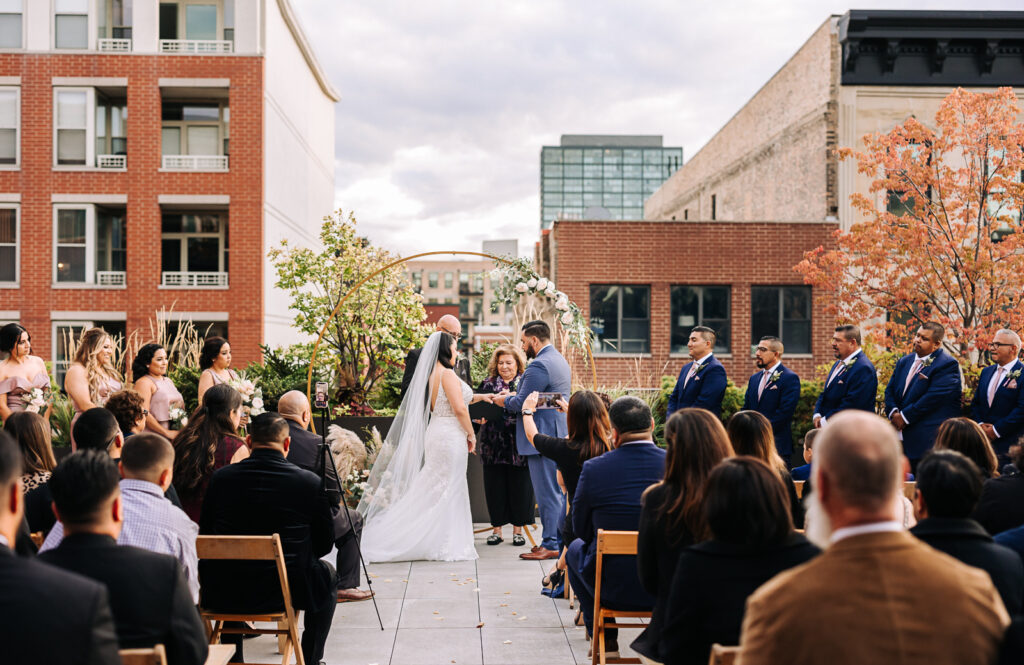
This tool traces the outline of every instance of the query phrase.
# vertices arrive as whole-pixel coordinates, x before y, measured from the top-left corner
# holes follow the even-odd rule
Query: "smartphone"
[[[557,401],[563,398],[562,394],[558,392],[540,392],[538,394],[537,409],[557,409],[558,407]]]
[[[328,406],[328,382],[317,382],[316,385],[314,401],[314,407],[318,409],[326,409]]]

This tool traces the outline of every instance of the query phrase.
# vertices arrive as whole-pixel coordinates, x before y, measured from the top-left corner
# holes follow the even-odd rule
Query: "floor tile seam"
[[[485,659],[482,628],[481,624],[483,620],[481,595],[479,592],[474,594],[476,597],[477,610],[478,614],[477,619],[477,634],[480,651],[480,659],[481,665],[487,665]],[[479,558],[474,561],[474,579],[479,583],[480,575]]]
[[[401,624],[401,620],[404,609],[405,602],[408,591],[408,584],[406,584],[403,593],[396,620],[394,636],[392,642],[392,646],[388,660],[389,665],[391,665],[394,658],[395,649],[397,645],[398,634]],[[409,567],[405,577],[411,577],[412,562],[409,562]]]

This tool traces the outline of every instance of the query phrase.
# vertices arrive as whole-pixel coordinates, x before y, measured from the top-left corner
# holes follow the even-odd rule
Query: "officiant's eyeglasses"
[[[991,346],[1002,347],[1002,346],[1009,347],[1013,347],[1017,345],[1010,343],[991,342],[990,344]]]
[[[463,336],[461,333],[457,333],[446,330],[442,330],[445,332],[455,338],[456,342],[457,341],[461,340]]]

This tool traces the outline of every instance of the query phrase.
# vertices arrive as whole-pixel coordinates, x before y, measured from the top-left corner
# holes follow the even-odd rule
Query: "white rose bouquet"
[[[179,430],[188,425],[188,419],[186,411],[180,407],[172,407],[169,411],[169,418],[171,426],[171,429]]]
[[[33,388],[28,394],[27,404],[25,408],[26,411],[34,413],[39,413],[47,406],[47,393],[40,388]]]
[[[265,412],[262,390],[255,381],[250,379],[243,373],[227,382],[239,392],[242,398],[243,410],[249,417],[259,415]]]

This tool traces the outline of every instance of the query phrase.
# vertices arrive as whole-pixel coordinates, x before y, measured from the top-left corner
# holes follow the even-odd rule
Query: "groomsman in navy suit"
[[[748,383],[743,409],[756,411],[762,414],[771,422],[777,451],[790,467],[793,446],[791,425],[795,409],[800,397],[800,380],[797,374],[784,366],[781,362],[784,346],[781,340],[774,336],[766,336],[761,338],[755,352],[755,364],[761,371],[751,376]]]
[[[1021,338],[1016,332],[1004,329],[996,333],[990,346],[994,364],[982,370],[972,404],[972,418],[980,424],[991,442],[1001,465],[1009,463],[1008,448],[1018,440],[1024,429],[1024,380],[1021,376],[1024,365],[1018,359],[1021,347]]]
[[[877,387],[877,374],[875,368],[861,348],[861,334],[859,328],[853,325],[842,325],[835,328],[831,344],[836,360],[827,377],[825,387],[816,403],[813,421],[816,428],[825,426],[828,418],[843,410],[853,409],[874,412]]]
[[[910,460],[912,472],[916,472],[917,463],[933,446],[936,430],[943,421],[960,415],[962,390],[959,365],[955,359],[941,348],[946,329],[936,322],[926,322],[917,330],[913,342],[914,353],[908,354],[898,361],[885,390],[885,403],[886,413],[893,425],[901,434],[905,456]]]
[[[675,387],[668,400],[666,418],[679,409],[689,407],[703,408],[719,416],[724,395],[727,385],[727,379],[724,367],[712,354],[717,335],[710,327],[698,326],[692,329],[689,337],[688,346],[691,362],[684,365],[681,370]]]

